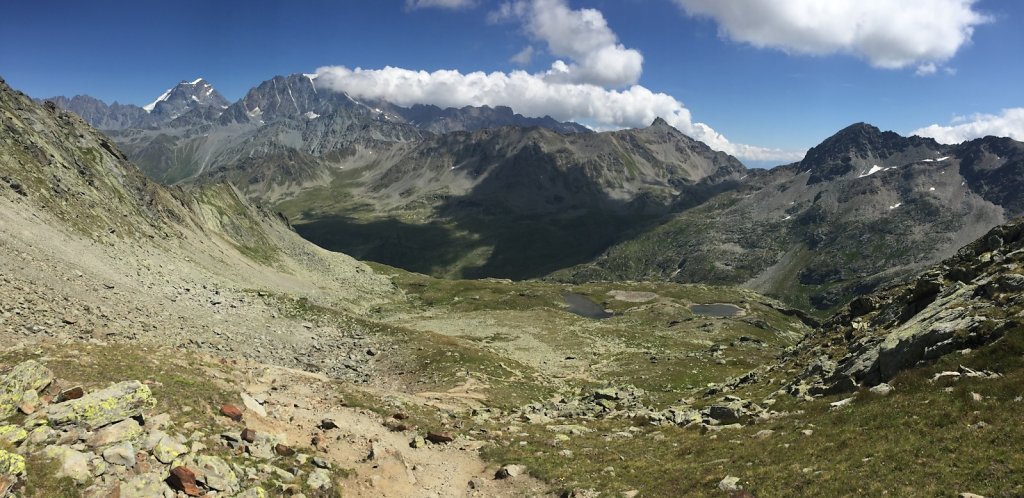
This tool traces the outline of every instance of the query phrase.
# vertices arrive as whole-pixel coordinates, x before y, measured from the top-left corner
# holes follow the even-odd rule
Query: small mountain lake
[[[584,295],[573,293],[563,293],[562,297],[568,306],[568,311],[582,317],[594,319],[605,319],[613,316],[613,313],[607,312],[600,305]]]
[[[743,315],[746,311],[737,305],[718,303],[710,304],[691,305],[689,310],[698,315],[716,317],[735,317]]]

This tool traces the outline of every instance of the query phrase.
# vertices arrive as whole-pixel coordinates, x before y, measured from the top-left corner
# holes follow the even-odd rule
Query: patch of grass
[[[26,457],[26,468],[25,487],[21,496],[36,498],[77,498],[81,496],[81,492],[71,477],[56,477],[61,467],[59,462],[48,458],[37,452]]]
[[[638,488],[643,496],[721,496],[715,485],[727,475],[739,477],[743,486],[758,496],[952,496],[965,491],[987,496],[1019,496],[1024,494],[1024,454],[1018,448],[1024,437],[1024,402],[1020,401],[1024,379],[1024,330],[1018,329],[1002,340],[965,357],[947,357],[931,366],[905,372],[892,381],[897,391],[884,398],[862,391],[849,407],[831,412],[828,405],[840,395],[803,403],[783,397],[774,409],[800,410],[785,417],[735,430],[702,435],[697,430],[647,426],[641,421],[601,421],[588,424],[596,432],[575,436],[566,442],[553,444],[553,434],[541,426],[524,425],[514,434],[505,435],[484,450],[485,457],[497,463],[522,463],[529,467],[531,474],[566,488],[593,488],[612,493]],[[997,379],[964,379],[947,388],[927,381],[937,371],[955,369],[958,364],[1001,371],[1005,376]],[[766,428],[776,432],[764,438],[753,437]],[[982,395],[982,402],[972,401],[971,392]],[[565,448],[573,452],[571,458],[558,453]],[[811,436],[802,435],[801,430],[814,430]],[[989,426],[977,429],[977,422],[985,422]]]

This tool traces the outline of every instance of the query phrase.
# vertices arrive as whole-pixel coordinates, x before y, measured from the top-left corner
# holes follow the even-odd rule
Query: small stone
[[[261,417],[267,417],[267,413],[265,409],[261,403],[250,395],[242,391],[241,396],[244,406],[249,410]]]
[[[801,431],[801,434],[805,436],[812,436],[814,433],[814,431],[810,429],[806,429]]]
[[[968,492],[965,492],[958,494],[958,498],[985,498],[984,496]]]
[[[496,473],[494,478],[499,479],[504,479],[516,477],[525,474],[527,471],[527,466],[516,464],[503,465]]]
[[[751,437],[757,439],[766,439],[772,436],[776,432],[770,429],[766,429],[758,432]]]
[[[975,392],[971,392],[970,395],[972,401],[978,403],[978,402],[982,402],[985,398],[980,394]]]
[[[274,451],[277,455],[285,457],[293,456],[295,453],[295,449],[283,444],[279,443],[274,446]]]
[[[76,400],[85,396],[85,389],[83,389],[81,385],[77,385],[69,389],[64,389],[57,393],[57,397],[53,399],[53,403],[62,403],[67,401]]]
[[[840,409],[851,404],[854,401],[855,397],[850,397],[842,400],[830,403],[830,410]]]
[[[221,415],[225,416],[229,418],[234,421],[238,422],[242,420],[242,411],[237,407],[233,405],[229,404],[221,405],[220,411]]]
[[[319,425],[320,429],[325,430],[331,430],[336,429],[339,427],[336,422],[332,419],[327,418],[322,420]]]
[[[153,448],[153,454],[161,463],[168,464],[172,463],[174,459],[188,451],[188,448],[182,443],[170,436],[164,436]]]
[[[737,477],[731,476],[727,476],[721,480],[718,485],[718,490],[725,492],[731,492],[739,490],[743,488],[738,484],[740,479]]]
[[[241,440],[246,442],[251,443],[255,442],[257,435],[256,431],[250,428],[246,428],[241,431],[240,436]]]
[[[869,391],[873,394],[881,396],[887,396],[894,391],[894,387],[887,383],[884,383],[877,385],[870,388]]]
[[[123,442],[107,448],[102,453],[103,459],[110,464],[119,465],[130,468],[135,466],[136,462],[136,453],[134,448],[130,442]]]
[[[410,443],[410,448],[422,448],[426,446],[426,440],[421,436],[415,436]]]
[[[34,414],[41,404],[38,394],[35,390],[30,389],[30,390],[25,391],[18,405],[18,409],[23,413],[27,415]]]
[[[310,472],[306,482],[307,485],[314,490],[326,490],[332,487],[331,474],[328,470],[321,468],[317,468]]]
[[[163,497],[165,491],[170,491],[164,481],[164,475],[153,472],[151,473],[143,473],[127,479],[121,482],[119,487],[120,493],[120,498],[144,498]]]
[[[189,496],[201,496],[203,493],[196,483],[196,478],[194,472],[186,467],[179,466],[172,469],[166,482],[175,490],[183,492]]]
[[[314,466],[324,469],[329,469],[331,466],[329,462],[325,459],[315,455],[312,459]]]
[[[426,440],[432,443],[439,444],[450,443],[454,441],[454,437],[450,433],[444,432],[428,432],[426,436]]]

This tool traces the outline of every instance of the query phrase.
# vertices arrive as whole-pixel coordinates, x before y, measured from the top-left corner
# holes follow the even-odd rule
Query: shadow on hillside
[[[470,237],[459,237],[451,227],[434,223],[422,225],[405,223],[394,219],[385,219],[367,222],[340,215],[317,217],[309,222],[297,223],[293,227],[304,238],[325,249],[345,253],[357,259],[373,261],[425,274],[433,274],[453,264],[461,258],[464,251],[471,251],[476,245]]]
[[[327,216],[296,225],[296,230],[305,238],[325,248],[346,253],[354,257],[441,277],[481,278],[493,277],[519,280],[542,277],[555,271],[591,261],[612,245],[635,236],[654,226],[668,214],[688,209],[725,190],[737,187],[734,182],[675,186],[682,194],[671,201],[643,194],[631,200],[614,199],[593,179],[601,175],[586,170],[597,166],[591,164],[557,165],[553,156],[538,149],[527,147],[491,166],[487,174],[468,194],[447,199],[435,208],[435,218],[443,221],[424,225],[406,223],[392,218],[366,222],[342,216]]]

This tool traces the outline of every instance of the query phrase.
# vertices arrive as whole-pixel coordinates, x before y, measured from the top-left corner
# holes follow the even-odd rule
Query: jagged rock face
[[[795,306],[834,309],[854,296],[909,275],[948,256],[989,229],[1021,213],[1018,185],[1022,177],[1024,144],[1007,139],[981,139],[954,146],[942,146],[918,137],[906,138],[865,125],[853,125],[814,149],[803,161],[764,172],[751,171],[744,186],[682,213],[636,238],[613,247],[591,264],[560,273],[560,277],[576,281],[592,279],[669,279],[682,282],[706,282],[741,285],[784,298]]]
[[[125,105],[115,102],[110,105],[89,96],[79,95],[69,98],[61,96],[45,99],[55,103],[59,108],[72,111],[82,117],[85,121],[98,128],[108,130],[117,130],[131,128],[144,128],[156,124],[158,119],[146,112],[143,108],[133,105]]]
[[[931,139],[914,136],[907,138],[890,131],[883,132],[876,127],[863,123],[857,123],[842,130],[808,151],[804,159],[799,163],[801,168],[810,172],[807,184],[811,185],[822,182],[831,181],[855,173],[862,174],[876,167],[884,168],[894,166],[899,166],[924,159],[939,157],[948,147],[939,144]]]
[[[589,129],[574,123],[561,123],[549,117],[529,118],[514,113],[507,107],[466,107],[459,109],[419,105],[408,108],[377,100],[358,101],[343,93],[316,86],[315,75],[294,74],[289,76],[277,76],[253,88],[239,101],[230,104],[205,80],[183,81],[143,108],[115,104],[109,107],[97,100],[85,97],[74,102],[61,96],[52,99],[59,107],[77,112],[96,127],[106,130],[139,166],[151,177],[163,183],[175,183],[215,169],[230,168],[242,157],[272,156],[293,150],[314,155],[325,164],[338,162],[321,156],[351,153],[350,145],[368,140],[392,140],[405,141],[437,133],[468,131],[506,126],[542,127],[564,133],[590,133]]]
[[[476,107],[450,108],[443,109],[437,106],[417,104],[409,108],[398,108],[397,113],[414,126],[436,133],[447,133],[455,131],[470,131],[507,126],[534,127],[546,128],[561,133],[591,133],[588,128],[571,122],[563,123],[546,116],[542,118],[529,118],[515,113],[511,108],[504,106],[491,107],[487,106]]]
[[[194,109],[205,107],[213,107],[217,109],[222,109],[227,107],[229,103],[212,85],[200,78],[193,81],[183,81],[163,94],[150,104],[142,108],[161,119],[166,120],[172,120]]]
[[[1024,304],[1024,219],[992,229],[986,236],[960,250],[958,254],[918,277],[914,282],[857,298],[801,343],[780,366],[792,367],[794,363],[803,363],[804,372],[791,382],[788,389],[796,395],[837,393],[854,389],[859,385],[873,386],[889,380],[901,371],[964,349],[980,347],[995,341],[1019,325],[1016,317],[1006,315],[1008,311]]]

